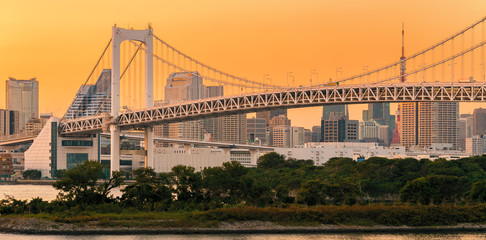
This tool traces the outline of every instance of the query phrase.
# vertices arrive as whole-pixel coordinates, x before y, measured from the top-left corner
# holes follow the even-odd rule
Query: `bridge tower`
[[[110,127],[111,139],[111,172],[120,170],[120,128],[114,124],[118,116],[120,108],[120,49],[122,41],[138,41],[145,44],[145,72],[145,95],[144,99],[146,108],[153,107],[153,57],[151,53],[153,52],[153,31],[150,26],[148,30],[136,30],[117,28],[115,24],[112,30],[112,66],[111,111],[112,123]],[[153,145],[153,127],[145,127],[145,148],[146,152],[145,161],[145,167],[153,167]]]

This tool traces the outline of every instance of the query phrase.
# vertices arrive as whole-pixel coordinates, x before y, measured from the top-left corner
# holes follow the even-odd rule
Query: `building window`
[[[89,140],[62,140],[62,146],[93,146],[93,141]]]
[[[67,168],[68,170],[73,168],[82,163],[83,162],[88,160],[88,153],[67,153],[66,159],[67,163]]]

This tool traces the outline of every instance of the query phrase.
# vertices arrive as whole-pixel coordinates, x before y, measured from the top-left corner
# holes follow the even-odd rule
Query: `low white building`
[[[292,158],[306,160],[313,160],[315,165],[321,165],[328,161],[330,158],[337,157],[344,157],[356,159],[361,158],[379,157],[394,158],[401,158],[405,156],[405,147],[385,148],[375,143],[343,142],[330,142],[326,143],[320,142],[305,143],[304,146],[295,148],[275,148],[275,152],[283,155],[288,158]]]

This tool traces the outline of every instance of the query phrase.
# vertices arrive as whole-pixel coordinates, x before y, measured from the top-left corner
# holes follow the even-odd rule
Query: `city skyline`
[[[481,6],[486,4],[479,1],[471,1],[467,3],[456,3],[452,1],[440,1],[443,7],[438,14],[434,9],[434,1],[423,2],[391,3],[384,1],[372,1],[364,3],[353,1],[339,3],[310,1],[306,4],[287,2],[246,2],[237,7],[229,3],[219,1],[208,3],[191,2],[193,7],[183,8],[183,3],[155,2],[149,3],[162,8],[147,9],[136,6],[130,11],[125,7],[129,2],[84,3],[79,8],[97,12],[87,20],[73,3],[59,2],[56,8],[36,7],[40,3],[26,1],[21,3],[7,3],[2,10],[2,27],[6,32],[6,37],[0,41],[0,51],[5,60],[0,65],[0,78],[7,80],[9,76],[21,79],[37,78],[39,82],[40,112],[52,112],[59,117],[63,115],[99,54],[102,47],[110,36],[110,29],[115,23],[122,27],[146,28],[149,22],[158,34],[196,58],[220,69],[261,82],[267,73],[274,84],[287,85],[287,73],[292,72],[295,82],[308,85],[311,74],[315,82],[325,83],[330,78],[341,78],[396,61],[400,55],[401,24],[405,21],[406,35],[406,55],[429,46],[459,30],[482,17]],[[289,110],[289,116],[295,126],[311,127],[319,125],[321,114],[313,108]],[[350,119],[361,119],[361,111],[366,105],[350,106]],[[486,107],[482,104],[461,104],[461,113],[472,113],[473,108]],[[418,8],[423,10],[414,14],[407,13]],[[395,114],[396,104],[392,104],[391,114]],[[4,99],[0,98],[0,108],[5,106]],[[57,16],[65,20],[61,22],[54,21]],[[1,84],[0,92],[5,92],[5,85]],[[226,21],[222,22],[214,16],[223,17]],[[107,11],[110,5],[114,6],[112,11]],[[63,91],[59,91],[59,86],[63,86]]]

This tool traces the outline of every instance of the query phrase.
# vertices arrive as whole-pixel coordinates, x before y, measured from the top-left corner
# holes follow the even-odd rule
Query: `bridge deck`
[[[123,112],[115,119],[99,116],[64,121],[60,123],[60,134],[74,134],[94,132],[100,132],[110,124],[114,124],[123,129],[127,129],[164,124],[174,122],[193,120],[224,115],[262,111],[278,108],[297,108],[315,106],[320,106],[328,104],[355,104],[379,102],[443,101],[466,102],[483,102],[486,98],[486,85],[482,83],[471,82],[463,83],[418,83],[409,82],[398,84],[383,84],[361,85],[311,87],[294,88],[280,91],[256,93],[237,96],[204,99],[132,111]]]

